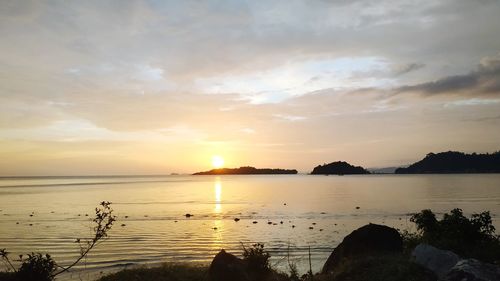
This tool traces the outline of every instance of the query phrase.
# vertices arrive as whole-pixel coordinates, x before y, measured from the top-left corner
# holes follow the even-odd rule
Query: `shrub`
[[[407,242],[414,242],[417,240],[433,245],[439,248],[450,250],[462,256],[467,257],[475,258],[489,262],[493,262],[500,259],[500,237],[495,235],[495,227],[493,226],[491,217],[488,211],[477,214],[473,214],[470,218],[465,217],[461,209],[456,208],[444,214],[442,220],[437,220],[435,214],[430,210],[423,210],[419,213],[413,215],[410,220],[415,223],[419,232],[418,239],[407,234],[402,236],[406,237]]]
[[[17,271],[16,276],[18,280],[30,280],[45,281],[49,281],[53,280],[54,273],[56,269],[56,263],[49,254],[43,255],[39,253],[32,253],[28,254],[28,258],[24,260],[21,259],[22,263],[20,267]]]
[[[265,272],[270,270],[269,260],[270,256],[268,252],[264,250],[264,245],[259,243],[254,244],[248,249],[243,246],[243,258],[247,265],[248,269],[252,272],[260,273]]]

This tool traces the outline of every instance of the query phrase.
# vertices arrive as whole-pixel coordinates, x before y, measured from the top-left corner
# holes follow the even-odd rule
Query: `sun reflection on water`
[[[212,249],[215,251],[219,251],[223,246],[223,239],[222,234],[223,222],[220,216],[222,209],[221,203],[222,197],[222,185],[221,181],[219,177],[215,178],[214,186],[215,204],[214,211],[215,217],[213,221],[213,232]]]
[[[221,179],[217,177],[214,184],[215,202],[215,208],[214,210],[216,214],[222,213],[221,212],[221,208],[222,209],[221,205],[222,189],[222,185],[220,180]]]

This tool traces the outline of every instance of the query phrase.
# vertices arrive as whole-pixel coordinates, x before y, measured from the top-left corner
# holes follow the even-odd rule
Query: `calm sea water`
[[[100,201],[111,201],[118,219],[110,233],[110,238],[97,246],[72,274],[64,275],[61,280],[93,279],[100,272],[107,272],[142,264],[155,264],[168,261],[209,263],[213,256],[222,248],[232,253],[241,254],[243,244],[248,246],[256,242],[263,242],[273,257],[272,264],[283,270],[287,270],[287,254],[303,274],[308,270],[308,252],[310,247],[312,257],[313,271],[318,271],[336,245],[352,230],[369,222],[385,224],[401,229],[415,230],[414,225],[409,220],[409,214],[428,207],[439,214],[458,207],[468,214],[485,210],[491,210],[496,227],[500,230],[500,174],[485,175],[379,175],[345,176],[279,175],[267,176],[177,176],[149,177],[60,177],[38,178],[0,178],[0,248],[6,248],[15,256],[35,251],[48,252],[62,265],[74,260],[80,251],[74,239],[88,237],[92,235],[90,219]],[[192,218],[185,218],[186,213],[194,214]],[[241,218],[238,223],[233,218]]]

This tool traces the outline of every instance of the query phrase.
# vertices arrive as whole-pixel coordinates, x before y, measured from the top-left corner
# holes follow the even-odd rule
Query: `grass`
[[[101,277],[96,281],[174,281],[210,281],[208,274],[208,266],[199,266],[187,264],[165,263],[158,267],[149,268],[147,267],[142,267],[131,269],[127,269]],[[256,278],[256,280],[263,281],[290,281],[287,275],[271,270],[264,278]]]
[[[144,281],[148,280],[165,281],[208,281],[208,266],[197,266],[185,264],[173,264],[167,263],[157,267],[150,268],[146,267],[141,267],[133,269],[127,269],[101,277],[98,281]]]
[[[0,281],[14,281],[15,279],[15,274],[11,272],[0,272]]]
[[[376,256],[370,256],[348,261],[342,264],[334,275],[325,275],[317,274],[312,277],[304,275],[300,280],[305,281],[313,280],[318,281],[398,281],[402,280],[411,281],[432,281],[436,280],[435,276],[416,264],[411,262],[406,255],[381,255]],[[152,268],[142,267],[134,269],[127,269],[101,277],[98,281],[206,281],[210,281],[208,274],[208,266],[195,266],[187,264],[166,264]],[[256,278],[255,281],[292,281],[296,280],[284,274],[272,270],[265,278]]]

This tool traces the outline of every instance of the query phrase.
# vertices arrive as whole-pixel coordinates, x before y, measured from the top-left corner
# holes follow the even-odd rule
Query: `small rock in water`
[[[282,204],[286,206],[288,204],[286,203]]]
[[[310,230],[314,229],[314,227],[310,226],[312,227],[309,227]]]
[[[179,221],[175,220],[174,223],[177,223]]]
[[[235,223],[236,222],[240,221],[240,219],[238,218],[234,218]]]
[[[81,214],[79,214],[76,216],[81,216]]]
[[[125,218],[128,218],[130,216],[126,215]]]
[[[20,224],[18,223],[20,222],[16,222],[16,225]]]
[[[319,231],[323,231],[323,229],[319,229]]]
[[[33,224],[29,224],[29,226],[33,226]]]
[[[213,227],[213,230],[217,230],[218,228],[217,227]]]
[[[193,215],[188,213],[184,215],[186,216],[184,217],[189,218],[193,216]]]
[[[126,226],[126,224],[121,224],[122,227]]]
[[[283,221],[280,221],[280,224],[283,224]]]
[[[33,217],[33,214],[28,215],[31,217]]]
[[[314,223],[313,221],[312,225],[316,225],[315,221]]]
[[[253,221],[253,224],[257,224],[258,222],[257,221]]]
[[[277,225],[277,223],[273,223],[273,225]]]
[[[326,214],[326,212],[322,212],[319,214]]]
[[[144,217],[148,217],[148,215],[144,215]]]
[[[269,221],[268,224],[271,225],[273,223]]]
[[[334,223],[335,226],[337,226],[337,223]]]
[[[88,217],[88,214],[85,214],[86,217]]]
[[[292,225],[292,228],[295,228],[295,225]]]
[[[356,206],[356,209],[360,209],[360,207],[358,206]]]

